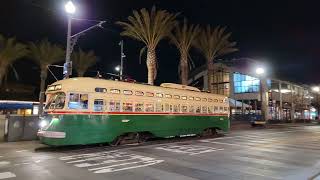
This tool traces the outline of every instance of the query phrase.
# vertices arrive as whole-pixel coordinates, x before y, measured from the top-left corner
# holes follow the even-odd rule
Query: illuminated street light
[[[261,75],[265,73],[265,69],[261,67],[258,67],[256,70],[256,74],[259,75]]]
[[[313,88],[312,86],[312,91],[316,92],[320,92],[320,87],[318,86],[314,86]]]
[[[68,1],[65,5],[65,11],[69,14],[74,14],[76,10],[76,8],[72,2],[73,1]]]
[[[115,67],[115,71],[119,72],[120,70],[120,66],[119,65]]]

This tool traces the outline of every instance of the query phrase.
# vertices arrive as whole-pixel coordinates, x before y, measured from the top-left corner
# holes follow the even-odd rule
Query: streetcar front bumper
[[[40,137],[51,138],[62,139],[66,137],[66,133],[65,132],[51,131],[46,131],[40,130],[39,132],[38,130],[37,136]]]

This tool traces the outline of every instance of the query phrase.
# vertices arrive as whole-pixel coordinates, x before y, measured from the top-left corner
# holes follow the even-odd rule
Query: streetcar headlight
[[[42,128],[43,128],[48,125],[48,121],[44,120],[41,120],[39,124],[39,127]]]

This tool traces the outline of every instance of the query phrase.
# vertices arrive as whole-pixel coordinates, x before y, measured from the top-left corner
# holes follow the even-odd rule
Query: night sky
[[[312,1],[297,3],[290,1],[279,3],[279,1],[245,1],[181,0],[77,0],[73,2],[79,6],[77,18],[106,20],[105,28],[93,30],[80,38],[75,49],[80,47],[85,50],[94,50],[99,59],[97,66],[91,67],[87,75],[94,76],[96,70],[114,73],[114,67],[120,63],[120,49],[118,45],[121,29],[113,23],[119,20],[126,20],[127,16],[131,14],[133,9],[150,8],[154,5],[159,8],[166,9],[171,12],[180,12],[179,21],[186,17],[191,23],[203,25],[210,24],[214,26],[227,26],[227,30],[233,33],[232,40],[238,42],[238,47],[240,51],[221,58],[226,59],[241,58],[246,57],[268,62],[270,70],[280,79],[306,84],[320,83],[319,72],[320,47],[319,42],[320,38],[319,11],[320,3],[312,3]],[[24,42],[37,41],[47,37],[51,41],[65,46],[66,36],[66,16],[63,10],[63,0],[11,0],[2,2],[0,8],[0,33],[9,36],[16,36],[18,40]],[[162,40],[157,49],[159,64],[159,72],[156,84],[163,82],[178,82],[177,68],[179,57],[178,50],[166,40]],[[147,70],[144,61],[139,65],[139,50],[143,47],[143,43],[124,37],[126,58],[124,73],[139,81],[147,82]],[[18,82],[39,86],[39,68],[28,59],[21,59],[14,64],[20,76]],[[73,26],[74,33],[93,24],[85,20],[84,22],[75,22]],[[191,55],[197,66],[205,62],[203,58],[196,50],[192,50]],[[11,71],[9,78],[10,83],[16,81]],[[48,79],[48,83],[54,82],[51,75]],[[54,72],[61,74],[61,69]]]

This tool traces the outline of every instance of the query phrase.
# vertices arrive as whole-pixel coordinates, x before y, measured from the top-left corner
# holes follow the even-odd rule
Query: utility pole
[[[69,78],[69,77],[72,73],[72,65],[70,60],[71,52],[71,17],[69,14],[68,19],[68,24],[67,37],[67,41],[66,56],[66,60],[64,65],[64,69],[63,71],[64,77],[65,79]]]
[[[123,80],[123,59],[126,57],[123,51],[123,48],[124,42],[122,39],[119,43],[121,50],[121,55],[120,70],[120,80]]]

